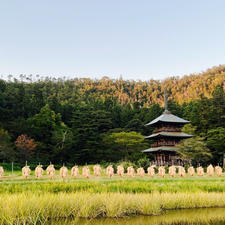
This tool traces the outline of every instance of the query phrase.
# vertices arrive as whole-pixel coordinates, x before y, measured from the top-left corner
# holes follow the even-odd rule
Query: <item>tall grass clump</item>
[[[108,217],[122,217],[128,215],[157,215],[168,209],[198,208],[203,207],[225,207],[225,193],[171,193],[137,194],[113,193],[104,193],[94,194],[83,192],[78,193],[60,193],[56,194],[50,193],[40,194],[36,193],[5,194],[0,194],[0,224],[32,224],[45,223],[45,221],[70,218],[85,218]]]

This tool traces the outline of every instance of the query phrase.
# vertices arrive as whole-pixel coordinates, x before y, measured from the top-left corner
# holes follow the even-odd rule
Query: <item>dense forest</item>
[[[153,130],[143,125],[160,115],[163,111],[163,91],[166,86],[169,96],[169,110],[176,115],[191,121],[191,125],[187,125],[184,129],[196,136],[188,143],[184,143],[183,147],[189,147],[205,154],[200,161],[201,156],[197,154],[192,158],[200,162],[206,161],[215,164],[222,162],[225,151],[225,64],[209,69],[203,73],[180,77],[171,77],[162,81],[155,80],[143,81],[123,80],[122,78],[115,80],[105,77],[99,80],[93,80],[88,78],[74,79],[41,78],[37,76],[29,76],[21,75],[19,80],[9,76],[7,80],[0,79],[0,162],[8,162],[13,161],[23,163],[27,160],[31,162],[40,162],[44,164],[51,162],[58,163],[74,163],[78,164],[108,162],[115,162],[121,160],[138,161],[146,157],[139,151],[148,148],[151,143],[145,141],[143,137],[150,134]],[[199,151],[200,146],[204,146]]]

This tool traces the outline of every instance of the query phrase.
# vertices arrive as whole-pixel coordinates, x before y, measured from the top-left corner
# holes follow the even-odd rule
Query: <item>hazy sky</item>
[[[180,75],[203,71],[210,67],[225,63],[225,0],[219,0],[87,0],[38,0],[34,1],[28,0],[0,0],[0,75],[39,74],[45,76],[87,77],[96,78],[106,76],[117,78],[121,75],[126,79],[162,79],[169,76]]]

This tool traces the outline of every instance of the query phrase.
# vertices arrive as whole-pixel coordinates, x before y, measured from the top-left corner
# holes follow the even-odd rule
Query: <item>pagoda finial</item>
[[[168,97],[167,88],[165,88],[164,91],[164,97],[165,105],[165,109],[164,113],[169,113],[168,108]]]

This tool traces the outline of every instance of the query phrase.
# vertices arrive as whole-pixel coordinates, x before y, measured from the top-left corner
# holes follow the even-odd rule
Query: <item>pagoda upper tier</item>
[[[152,125],[150,126],[156,126],[156,127],[163,123],[164,124],[169,124],[167,125],[172,124],[170,125],[174,124],[183,126],[184,125],[190,123],[190,121],[186,120],[183,119],[170,113],[168,110],[165,110],[162,115],[161,115],[152,121],[146,124],[146,126]]]

